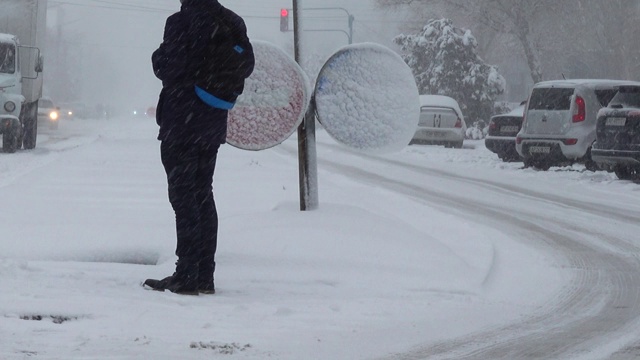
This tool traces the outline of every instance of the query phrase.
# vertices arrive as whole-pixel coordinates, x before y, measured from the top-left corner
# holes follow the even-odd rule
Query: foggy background
[[[525,52],[516,35],[523,23],[528,25],[526,37],[538,57],[543,79],[578,78],[605,78],[638,80],[640,39],[636,34],[640,31],[640,0],[420,0],[301,0],[302,7],[309,10],[304,12],[304,27],[309,30],[329,30],[305,32],[303,39],[304,68],[312,77],[326,59],[337,49],[348,44],[348,15],[354,15],[353,42],[377,42],[399,51],[393,40],[396,35],[417,33],[431,18],[451,17],[457,27],[470,29],[478,41],[480,54],[486,62],[497,66],[507,82],[507,89],[501,99],[509,101],[524,101],[534,82]],[[121,112],[155,106],[161,83],[152,75],[150,57],[161,41],[165,19],[180,8],[180,0],[48,0],[48,41],[45,50],[45,94],[60,102],[80,101],[92,105],[107,104]],[[292,8],[292,0],[220,0],[223,4],[245,18],[251,39],[271,41],[293,55],[293,32],[280,32],[280,8]],[[501,4],[523,10],[520,23],[510,27],[495,9]]]
[[[180,0],[48,0],[48,42],[45,50],[46,64],[44,93],[58,102],[80,101],[91,105],[102,103],[113,105],[120,109],[144,109],[155,104],[162,84],[153,75],[150,58],[152,53],[161,42],[166,18],[179,9]],[[251,39],[270,41],[280,46],[293,56],[293,32],[280,32],[280,8],[292,8],[291,0],[224,0],[220,3],[235,11],[245,19]],[[396,29],[399,21],[391,19],[385,20],[384,12],[377,8],[374,1],[304,0],[304,8],[318,8],[343,7],[356,18],[353,31],[354,42],[372,41],[393,46],[392,39],[398,33]],[[338,48],[348,44],[348,16],[346,11],[335,9],[309,11],[305,26],[310,29],[327,29],[345,31],[309,32],[305,34],[305,51],[317,68]],[[294,22],[290,15],[291,30]]]

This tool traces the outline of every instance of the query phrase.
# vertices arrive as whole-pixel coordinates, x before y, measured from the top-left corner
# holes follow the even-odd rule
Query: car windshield
[[[537,88],[532,91],[528,109],[531,110],[569,110],[571,105],[571,98],[574,92],[574,88]]]
[[[622,87],[619,91],[610,102],[609,106],[628,107],[640,108],[640,87]]]
[[[4,43],[0,43],[0,73],[5,73],[12,74],[16,71],[15,56],[15,48],[13,44]]]
[[[53,108],[54,106],[53,102],[50,100],[44,99],[40,99],[39,104],[40,107],[43,108]]]

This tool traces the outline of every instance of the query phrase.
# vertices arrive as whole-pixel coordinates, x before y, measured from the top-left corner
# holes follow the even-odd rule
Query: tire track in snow
[[[323,169],[328,169],[373,186],[380,186],[445,212],[481,216],[485,224],[490,224],[538,247],[545,246],[545,251],[562,255],[575,275],[570,286],[535,313],[519,322],[485,330],[439,343],[420,346],[402,354],[393,354],[381,359],[554,359],[586,356],[626,336],[637,338],[640,321],[640,263],[637,258],[640,248],[618,233],[606,232],[599,228],[597,221],[624,221],[626,227],[634,227],[637,234],[637,213],[575,199],[562,198],[511,185],[446,172],[373,156],[358,154],[358,165],[341,163],[336,160],[318,159]],[[407,171],[460,184],[475,186],[496,196],[484,196],[480,199],[464,197],[445,189],[431,189],[427,180],[419,184],[409,182],[402,174]],[[567,217],[557,217],[526,210],[523,202],[568,213]],[[367,170],[362,159],[378,164],[382,163],[389,166],[383,173]],[[587,213],[590,221],[575,223],[573,219],[582,217]],[[296,151],[283,146],[280,148],[292,154]]]

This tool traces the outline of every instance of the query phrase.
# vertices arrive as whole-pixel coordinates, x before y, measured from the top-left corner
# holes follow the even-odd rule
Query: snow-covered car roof
[[[517,107],[506,113],[494,115],[493,117],[523,117],[526,106],[525,105],[521,105]]]
[[[421,107],[429,106],[434,107],[440,107],[451,108],[455,110],[462,119],[462,112],[460,107],[457,101],[451,97],[440,95],[420,95],[420,103]]]
[[[601,79],[572,79],[568,80],[555,80],[539,82],[534,85],[534,88],[547,87],[574,87],[579,85],[589,87],[595,88],[601,86],[607,86],[630,85],[635,85],[639,84],[638,82],[625,80]]]

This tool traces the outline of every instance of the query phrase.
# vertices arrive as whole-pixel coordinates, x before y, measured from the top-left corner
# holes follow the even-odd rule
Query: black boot
[[[151,279],[147,279],[144,283],[144,285],[158,291],[163,291],[168,290],[176,294],[189,295],[198,295],[198,264],[188,259],[179,259],[176,265],[176,270],[172,276],[169,276],[161,280]]]
[[[215,294],[215,288],[213,275],[215,270],[215,263],[211,260],[206,260],[199,263],[198,284],[198,289],[200,293],[205,294]]]
[[[165,278],[161,280],[153,279],[147,279],[144,283],[145,286],[149,287],[154,290],[161,291],[169,290],[174,293],[184,295],[197,295],[199,294],[197,286],[195,286],[195,282],[185,282],[184,280],[180,280],[174,275]]]

